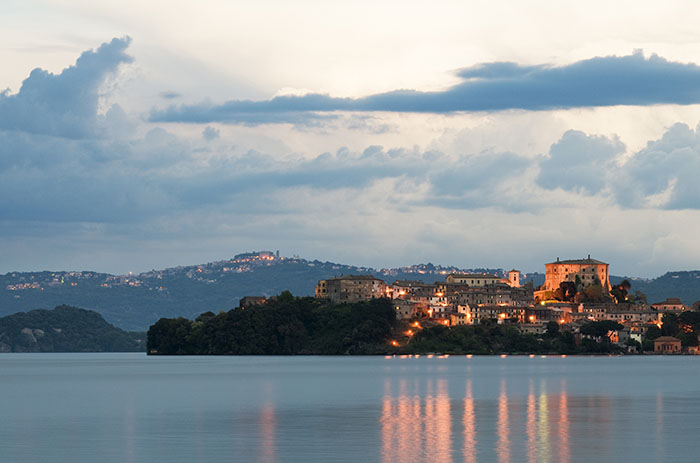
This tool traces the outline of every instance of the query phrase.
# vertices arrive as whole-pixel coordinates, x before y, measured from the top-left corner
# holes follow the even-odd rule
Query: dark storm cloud
[[[310,94],[302,96],[280,96],[264,101],[234,100],[219,104],[206,103],[191,105],[171,106],[165,109],[153,109],[149,120],[156,122],[182,122],[199,123],[220,122],[237,124],[296,123],[327,117],[330,111],[446,113],[516,109],[529,110],[547,110],[565,108],[622,105],[685,104],[700,103],[700,66],[670,61],[656,55],[646,58],[639,52],[625,56],[596,57],[564,66],[523,66],[507,62],[488,63],[461,70],[457,73],[464,81],[444,91],[424,92],[413,90],[399,90],[357,98],[338,98],[323,94]]]

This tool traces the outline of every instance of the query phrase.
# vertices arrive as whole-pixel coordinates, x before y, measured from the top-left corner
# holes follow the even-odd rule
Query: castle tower
[[[520,271],[514,269],[508,272],[508,284],[512,287],[520,287]]]
[[[558,257],[556,262],[545,264],[545,284],[542,289],[550,291],[556,291],[562,282],[567,281],[575,282],[577,277],[583,286],[588,286],[593,284],[597,281],[604,289],[609,290],[610,286],[609,277],[609,264],[593,259],[589,256],[585,259],[561,260]]]

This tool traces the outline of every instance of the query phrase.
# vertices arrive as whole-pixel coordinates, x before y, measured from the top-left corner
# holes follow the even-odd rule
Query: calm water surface
[[[7,462],[316,462],[339,461],[384,462],[436,461],[443,462],[700,462],[700,358],[690,357],[472,357],[429,358],[337,357],[148,357],[142,354],[1,354],[0,363],[0,461]]]

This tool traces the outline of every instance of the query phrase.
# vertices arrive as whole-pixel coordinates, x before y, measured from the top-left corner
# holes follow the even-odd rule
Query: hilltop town
[[[485,273],[451,273],[446,275],[444,282],[426,283],[420,280],[397,280],[391,283],[370,275],[344,275],[319,281],[315,289],[315,298],[333,303],[349,303],[384,298],[391,300],[398,319],[406,321],[413,328],[405,332],[409,338],[418,329],[433,323],[446,326],[475,325],[487,322],[515,326],[523,333],[542,335],[553,330],[570,332],[577,337],[586,336],[586,330],[581,328],[594,322],[613,322],[600,325],[612,328],[605,333],[611,343],[619,345],[632,352],[643,349],[658,352],[697,352],[698,339],[692,330],[679,328],[678,319],[696,321],[694,315],[700,315],[700,300],[691,306],[683,304],[679,298],[668,298],[663,301],[649,303],[641,292],[631,292],[632,286],[626,279],[614,286],[610,284],[609,264],[589,257],[555,261],[545,264],[545,283],[536,289],[532,283],[522,284],[519,270],[508,271],[506,277]],[[242,305],[263,302],[244,298]]]

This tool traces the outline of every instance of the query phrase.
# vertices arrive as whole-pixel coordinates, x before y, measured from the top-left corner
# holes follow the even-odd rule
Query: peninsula
[[[689,306],[674,298],[649,305],[643,292],[631,291],[632,284],[626,280],[611,286],[608,264],[589,257],[583,259],[557,260],[547,264],[544,284],[535,288],[531,281],[521,286],[519,270],[510,270],[505,277],[486,273],[449,273],[443,282],[425,283],[419,280],[397,280],[391,285],[372,275],[343,275],[318,281],[314,297],[296,298],[288,290],[275,297],[244,297],[237,308],[217,314],[208,311],[192,321],[182,318],[160,320],[148,330],[148,354],[394,354],[418,354],[432,352],[464,354],[627,353],[697,353],[700,328],[699,303]]]

